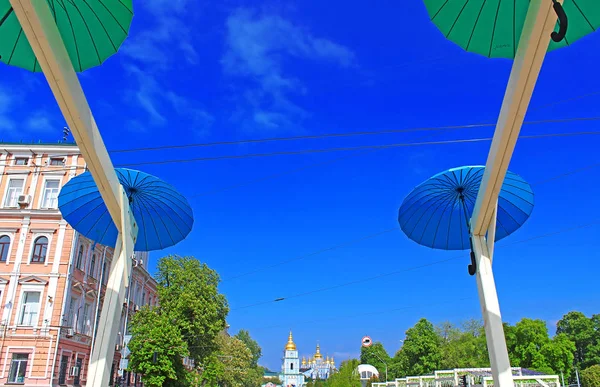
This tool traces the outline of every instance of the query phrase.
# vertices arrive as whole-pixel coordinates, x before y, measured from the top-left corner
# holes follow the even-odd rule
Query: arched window
[[[91,262],[90,266],[90,270],[89,275],[93,278],[95,278],[96,257],[96,254],[92,254]]]
[[[48,240],[45,236],[41,236],[36,239],[34,243],[33,254],[31,260],[32,263],[44,263],[46,258],[48,246]]]
[[[6,235],[2,235],[0,238],[0,262],[5,262],[7,261],[10,245],[10,238]]]
[[[81,270],[83,260],[84,250],[84,246],[82,245],[80,245],[77,256],[76,261],[76,265],[75,265],[77,269]]]
[[[290,363],[290,370],[293,370],[294,368],[294,364],[292,363]]]

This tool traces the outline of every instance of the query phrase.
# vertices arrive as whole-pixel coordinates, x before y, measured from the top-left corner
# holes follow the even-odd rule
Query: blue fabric
[[[422,245],[438,249],[451,250],[464,250],[470,248],[468,227],[464,207],[469,218],[472,213],[485,168],[481,166],[466,166],[448,170],[432,177],[415,188],[404,200],[399,210],[398,221],[403,232],[411,239]],[[497,222],[495,240],[500,240],[509,235],[521,227],[531,214],[534,206],[534,196],[530,185],[519,176],[508,170],[499,195],[497,215]],[[460,190],[464,198],[464,206],[461,198]]]
[[[146,251],[159,250],[175,245],[186,237],[192,229],[193,223],[193,212],[188,202],[175,188],[154,176],[138,171],[121,168],[115,170],[119,180],[130,200],[130,206],[139,229],[138,236],[135,246],[135,251]],[[61,190],[58,199],[59,208],[66,221],[77,231],[88,238],[98,243],[112,247],[116,245],[118,231],[112,220],[90,172],[85,172],[69,181]]]

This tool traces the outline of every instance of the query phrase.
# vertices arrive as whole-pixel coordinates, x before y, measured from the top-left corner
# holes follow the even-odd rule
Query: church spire
[[[322,359],[323,357],[321,353],[320,352],[320,346],[317,342],[316,351],[316,352],[314,356],[315,359]]]
[[[285,348],[286,351],[294,351],[296,350],[296,346],[293,340],[292,331],[290,330],[288,341]]]

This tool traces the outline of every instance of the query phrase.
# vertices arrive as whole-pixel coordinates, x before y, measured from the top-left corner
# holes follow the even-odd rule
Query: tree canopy
[[[490,367],[484,328],[479,320],[470,320],[458,326],[449,322],[444,322],[434,327],[432,323],[422,318],[412,327],[406,331],[403,344],[391,359],[381,344],[376,342],[371,348],[361,348],[361,362],[374,365],[380,372],[380,380],[383,380],[385,367],[372,353],[388,361],[388,379],[427,374],[437,369],[469,368]],[[558,322],[555,336],[550,338],[550,332],[544,320],[524,318],[514,325],[504,324],[507,345],[512,366],[526,368],[550,374],[564,374],[565,378],[573,380],[575,367],[584,369],[600,362],[600,315],[594,315],[589,318],[579,312],[570,312]]]
[[[225,331],[228,309],[226,297],[218,292],[219,277],[216,272],[192,257],[167,256],[159,260],[157,277],[159,305],[151,308],[145,307],[132,317],[131,328],[132,338],[127,347],[131,351],[128,369],[143,375],[144,384],[149,387],[225,386],[259,387],[262,381],[263,369],[257,365],[262,352],[257,342],[252,339],[248,331],[242,330],[234,337],[230,337]]]

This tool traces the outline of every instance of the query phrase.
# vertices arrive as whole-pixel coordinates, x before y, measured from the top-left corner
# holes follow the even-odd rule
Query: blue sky
[[[337,1],[194,2],[190,0],[137,0],[131,35],[116,56],[80,77],[108,149],[119,149],[271,137],[495,122],[512,62],[493,60],[467,53],[446,40],[429,21],[422,1],[377,2],[368,7]],[[396,223],[397,209],[413,187],[434,174],[451,167],[485,163],[489,142],[384,149],[370,152],[337,152],[140,166],[175,185],[191,200],[196,220],[191,236],[174,248],[151,254],[156,259],[167,252],[195,256],[219,271],[224,280],[221,289],[231,302],[230,331],[247,328],[263,348],[263,364],[277,370],[289,328],[293,330],[301,355],[311,355],[318,340],[323,352],[340,360],[357,355],[363,334],[383,342],[392,355],[398,348],[406,330],[423,316],[438,324],[446,319],[457,323],[480,316],[475,280],[467,274],[468,257],[339,288],[252,307],[245,306],[455,257],[458,253],[430,250],[406,239]],[[551,327],[565,313],[576,308],[587,314],[599,313],[597,225],[497,249],[494,266],[504,320],[514,323],[524,316],[545,319]],[[547,108],[551,102],[600,91],[598,72],[600,34],[596,34],[548,55],[526,119],[539,120],[597,116],[600,94]],[[0,139],[59,141],[64,123],[43,76],[4,66],[0,74]],[[599,168],[593,168],[534,187],[537,202],[531,219],[504,244],[600,220],[597,198]],[[437,132],[418,132],[372,136],[206,147],[155,152],[114,153],[114,164],[379,144],[491,137],[490,127]],[[533,183],[599,162],[597,154],[598,136],[520,140],[509,169]],[[594,131],[597,125],[594,121],[525,125],[522,134]],[[392,228],[397,230],[352,245],[273,267],[278,263]],[[251,182],[281,172],[280,177]],[[231,278],[259,268],[255,274]]]

